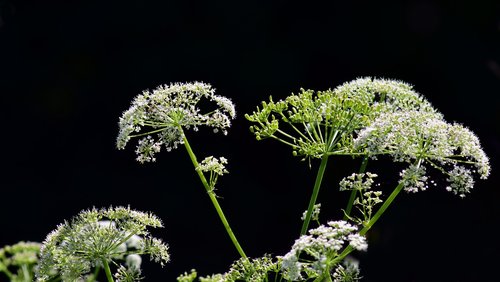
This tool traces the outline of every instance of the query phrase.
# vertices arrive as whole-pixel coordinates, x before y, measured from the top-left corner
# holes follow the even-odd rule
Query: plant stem
[[[97,278],[100,271],[100,266],[96,266],[96,267],[93,274],[90,277],[87,281],[88,282],[92,282],[96,281]]]
[[[356,197],[357,191],[358,190],[353,189],[351,192],[351,193],[345,212],[343,220],[347,220],[349,215],[350,215],[352,209],[353,203]],[[366,169],[368,161],[368,156],[365,156],[362,162],[361,166],[359,170],[359,173],[364,173]]]
[[[13,275],[6,267],[1,270],[3,271],[0,271],[0,273],[2,272],[6,274],[9,278],[9,280],[13,280]]]
[[[102,259],[103,266],[105,271],[108,282],[114,282],[111,272],[110,267],[106,259]]]
[[[316,278],[313,282],[332,282],[331,276],[330,273],[330,268],[328,265],[327,268],[323,273],[322,275]]]
[[[241,257],[246,258],[247,257],[234,234],[222,210],[212,189],[208,183],[202,171],[197,169],[199,164],[193,151],[190,146],[188,141],[182,129],[183,128],[179,128],[183,137],[184,144],[186,149],[195,168],[197,173],[213,204],[230,238],[237,250]]]
[[[313,209],[316,202],[323,177],[326,167],[328,161],[328,157],[327,155],[323,155],[318,171],[313,190],[313,194],[311,196],[307,212],[306,213],[306,217],[303,223],[301,230],[301,235],[305,235],[308,229],[309,224],[311,219]]]
[[[23,275],[23,280],[27,282],[33,281],[32,276],[31,278],[31,274],[27,267],[27,265],[22,265],[21,268]]]
[[[389,196],[387,199],[377,211],[376,213],[359,233],[361,235],[365,235],[370,229],[378,220],[394,200],[401,191],[403,187],[403,182],[400,182]],[[348,245],[340,255],[333,260],[332,265],[333,265],[339,262],[343,259],[350,253],[354,250],[352,246]]]

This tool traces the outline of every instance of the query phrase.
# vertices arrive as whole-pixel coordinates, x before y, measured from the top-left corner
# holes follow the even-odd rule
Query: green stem
[[[27,282],[33,281],[31,275],[30,271],[28,269],[27,264],[26,266],[25,264],[21,266],[21,268],[23,275],[23,280]]]
[[[1,272],[5,273],[6,276],[8,276],[9,280],[13,280],[13,275],[6,267],[1,270],[3,271],[0,271],[1,274]]]
[[[365,235],[370,229],[378,220],[386,210],[391,204],[403,188],[403,182],[400,182],[398,185],[389,196],[386,201],[384,201],[383,205],[378,209],[376,213],[364,227],[359,233],[361,235]],[[352,246],[348,245],[350,246],[346,247],[342,253],[332,261],[332,265],[333,265],[339,262],[343,259],[350,253],[354,250]]]
[[[370,228],[374,225],[386,210],[391,204],[400,192],[401,192],[404,185],[401,181],[398,185],[389,196],[387,199],[378,210],[376,213],[365,226],[360,232],[360,235],[365,235]]]
[[[347,220],[347,219],[350,214],[352,210],[353,203],[356,197],[357,191],[358,190],[354,189],[351,192],[351,193],[345,212],[343,220]],[[368,161],[368,156],[365,156],[365,157],[362,162],[361,166],[359,170],[359,173],[364,173],[366,169]]]
[[[96,281],[97,278],[100,271],[100,266],[96,266],[95,270],[94,271],[93,275],[91,275],[87,281],[88,282],[92,282]]]
[[[241,257],[247,258],[247,257],[240,245],[233,232],[222,210],[212,189],[208,183],[202,171],[197,169],[196,171],[214,206],[230,238],[237,250]],[[199,164],[193,151],[190,146],[188,141],[182,129],[183,128],[179,128],[183,137],[184,144],[186,149],[195,168],[198,168]]]
[[[307,212],[306,213],[306,217],[303,223],[301,230],[301,235],[305,235],[308,229],[309,224],[311,219],[313,209],[316,202],[323,177],[327,164],[328,160],[328,156],[324,155],[321,160],[321,163],[319,168],[318,171],[315,183],[313,190],[313,194],[311,196]]]
[[[108,282],[114,282],[111,272],[110,267],[106,259],[102,259],[103,266],[105,271]]]

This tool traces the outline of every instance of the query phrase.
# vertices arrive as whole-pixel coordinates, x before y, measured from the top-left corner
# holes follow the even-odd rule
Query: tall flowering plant
[[[217,95],[210,85],[203,83],[178,83],[160,86],[152,91],[146,91],[134,98],[130,107],[119,119],[119,132],[116,143],[118,149],[123,149],[136,138],[135,150],[138,163],[155,162],[160,152],[184,147],[193,165],[193,170],[203,186],[240,258],[224,273],[201,276],[194,269],[181,275],[176,279],[181,282],[284,281],[358,281],[362,278],[358,263],[352,256],[353,251],[368,251],[366,234],[387,210],[401,192],[416,193],[438,186],[464,199],[472,191],[476,179],[487,179],[490,173],[489,160],[473,132],[461,124],[448,122],[425,98],[403,81],[369,78],[355,80],[325,91],[302,90],[276,102],[271,98],[260,105],[254,112],[243,115],[251,124],[250,130],[257,140],[275,140],[291,148],[293,154],[308,162],[310,167],[319,162],[309,201],[305,203],[300,234],[287,253],[253,258],[247,257],[225,215],[215,192],[218,178],[228,173],[225,167],[229,161],[224,157],[208,156],[199,161],[187,139],[202,127],[209,127],[213,132],[226,134],[237,113],[231,99]],[[147,228],[164,226],[156,216],[122,207],[84,211],[69,222],[63,223],[50,233],[41,246],[33,243],[0,249],[0,269],[13,281],[27,281],[33,277],[40,281],[96,281],[102,269],[107,281],[138,281],[143,278],[140,267],[142,255],[149,255],[151,259],[163,265],[169,261],[170,255],[166,244],[151,235]],[[335,208],[322,206],[318,201],[328,161],[339,156],[350,156],[359,162],[359,169],[341,180],[338,185],[339,192],[347,191],[350,196],[345,206],[339,209],[341,218],[324,221],[320,220],[320,210]],[[403,166],[394,189],[376,182],[379,175],[368,169],[383,156]],[[6,256],[10,250],[27,250],[25,260]],[[16,275],[12,270],[15,266],[20,268]]]

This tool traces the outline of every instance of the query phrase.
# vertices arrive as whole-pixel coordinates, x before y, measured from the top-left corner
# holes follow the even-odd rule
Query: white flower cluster
[[[374,158],[380,155],[389,154],[396,162],[404,162],[413,164],[401,173],[403,183],[406,191],[414,192],[427,189],[426,166],[430,166],[442,172],[449,177],[447,179],[450,184],[447,189],[462,197],[472,189],[474,182],[472,178],[472,173],[478,174],[481,179],[485,179],[489,176],[490,170],[489,160],[482,148],[477,137],[468,129],[456,123],[450,124],[443,120],[441,115],[430,112],[414,111],[397,111],[383,114],[366,128],[360,131],[354,142],[355,147]]]
[[[341,191],[350,190],[355,191],[357,195],[353,203],[361,215],[361,216],[348,215],[346,211],[345,214],[348,218],[361,225],[366,225],[371,220],[374,209],[375,206],[383,202],[380,198],[382,191],[373,191],[371,190],[374,183],[374,178],[379,176],[376,174],[367,172],[365,173],[354,173],[342,179],[339,184]]]
[[[371,188],[374,182],[374,178],[378,177],[378,175],[373,173],[368,172],[366,173],[354,173],[349,176],[342,179],[339,184],[340,190],[340,191],[351,190],[358,190],[360,191],[372,189]]]
[[[218,159],[212,156],[209,156],[204,159],[196,168],[197,171],[208,173],[208,177],[209,193],[215,193],[215,186],[218,180],[218,177],[228,173],[228,170],[224,167],[228,163],[226,158],[222,157]]]
[[[321,208],[321,204],[320,203],[313,205],[313,208],[311,216],[311,220],[316,221],[320,220],[319,219],[319,216]],[[303,222],[306,218],[307,214],[307,210],[305,211],[304,211],[301,217],[301,219]]]
[[[354,259],[347,257],[349,258],[344,259],[343,263],[336,268],[335,271],[332,276],[333,280],[333,282],[353,282],[360,281],[361,279],[360,275],[359,262],[354,260]]]
[[[204,159],[199,165],[196,169],[205,172],[213,172],[220,176],[224,174],[227,174],[228,172],[225,167],[225,166],[228,162],[226,158],[222,157],[218,159],[212,156],[209,156]]]
[[[345,83],[334,90],[338,95],[342,95],[351,99],[361,99],[358,97],[363,97],[372,104],[371,117],[374,118],[382,113],[389,112],[416,110],[426,112],[439,114],[425,98],[414,90],[412,85],[401,81],[389,79],[377,79],[369,77],[361,78]]]
[[[304,279],[303,274],[307,275],[308,278],[315,277],[320,277],[325,271],[329,271],[330,265],[329,264],[333,259],[339,255],[339,251],[343,248],[346,242],[355,249],[365,251],[368,246],[365,237],[358,234],[356,227],[344,221],[331,221],[326,225],[322,225],[315,229],[308,230],[310,235],[304,235],[297,239],[289,252],[281,258],[282,264],[283,277],[291,281],[298,281]]]
[[[402,182],[404,187],[405,191],[414,193],[419,191],[423,191],[427,190],[428,186],[428,178],[426,175],[426,166],[419,166],[411,164],[408,168],[404,169],[400,174],[401,178],[401,184]]]
[[[199,277],[199,282],[233,282],[240,281],[255,282],[270,281],[269,274],[278,272],[278,266],[268,254],[262,257],[253,259],[249,258],[240,258],[232,264],[229,271],[223,274],[214,274],[204,277]],[[186,272],[178,277],[176,281],[183,282],[193,282],[197,277],[197,273],[194,269],[189,274]]]
[[[400,111],[420,111],[439,115],[430,104],[408,84],[396,80],[376,79],[368,77],[354,80],[337,87],[333,90],[317,91],[301,89],[300,93],[290,95],[286,99],[275,102],[271,99],[267,102],[262,102],[262,109],[258,107],[251,115],[244,115],[248,120],[254,123],[250,129],[256,136],[258,140],[265,138],[274,138],[292,147],[294,154],[311,158],[320,158],[324,155],[342,154],[347,155],[351,154],[358,155],[358,152],[352,151],[352,141],[357,132],[368,126],[371,122],[382,114]]]
[[[37,281],[49,281],[56,275],[60,275],[63,281],[75,281],[90,273],[92,268],[103,266],[103,261],[112,262],[119,267],[114,277],[128,278],[135,277],[133,281],[139,280],[141,259],[137,254],[149,254],[152,260],[159,262],[162,266],[169,261],[168,247],[160,240],[152,237],[147,229],[149,227],[163,227],[160,219],[151,214],[136,211],[123,207],[105,209],[84,211],[70,221],[60,225],[46,237],[40,251],[40,261],[37,273]],[[118,260],[125,260],[127,267],[119,265]]]
[[[183,142],[183,129],[192,129],[197,132],[199,126],[207,126],[213,128],[214,132],[222,131],[225,135],[226,133],[236,115],[234,104],[228,98],[216,95],[214,89],[208,84],[197,82],[193,83],[177,83],[160,86],[151,92],[146,91],[134,98],[130,108],[121,115],[119,122],[120,131],[116,143],[117,149],[123,149],[132,137],[142,137],[136,149],[137,159],[140,163],[155,161],[154,155],[159,152],[163,145],[169,152]],[[208,100],[216,105],[202,110],[199,105],[202,100]]]

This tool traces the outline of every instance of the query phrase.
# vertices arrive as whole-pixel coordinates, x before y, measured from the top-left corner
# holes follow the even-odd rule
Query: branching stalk
[[[347,220],[352,210],[353,203],[355,200],[357,192],[357,190],[353,189],[351,192],[351,193],[345,212],[343,220]],[[364,173],[366,169],[368,161],[368,156],[365,156],[365,157],[362,162],[361,166],[359,170],[359,173]]]
[[[108,282],[114,282],[114,280],[112,276],[109,264],[106,259],[102,259],[103,266],[105,271]]]
[[[328,160],[328,156],[324,155],[321,160],[320,167],[319,167],[313,190],[313,194],[311,196],[307,212],[306,211],[306,216],[301,229],[301,235],[305,235],[308,229],[309,224],[311,219],[313,210],[318,196],[323,177],[327,164]]]
[[[400,193],[404,186],[403,182],[400,182],[389,196],[387,199],[377,211],[375,214],[365,226],[359,233],[361,235],[365,235],[378,220],[383,214],[391,204],[397,196]],[[345,248],[343,252],[337,257],[333,260],[332,265],[333,265],[341,261],[350,253],[355,249],[353,247],[349,245],[349,246]]]
[[[197,169],[196,171],[201,181],[209,196],[211,201],[219,216],[230,238],[241,257],[246,258],[247,257],[234,234],[224,214],[212,189],[206,179],[202,171]],[[181,127],[179,127],[183,137],[183,141],[186,149],[195,168],[199,167],[199,164],[193,151],[189,144],[189,143]]]

